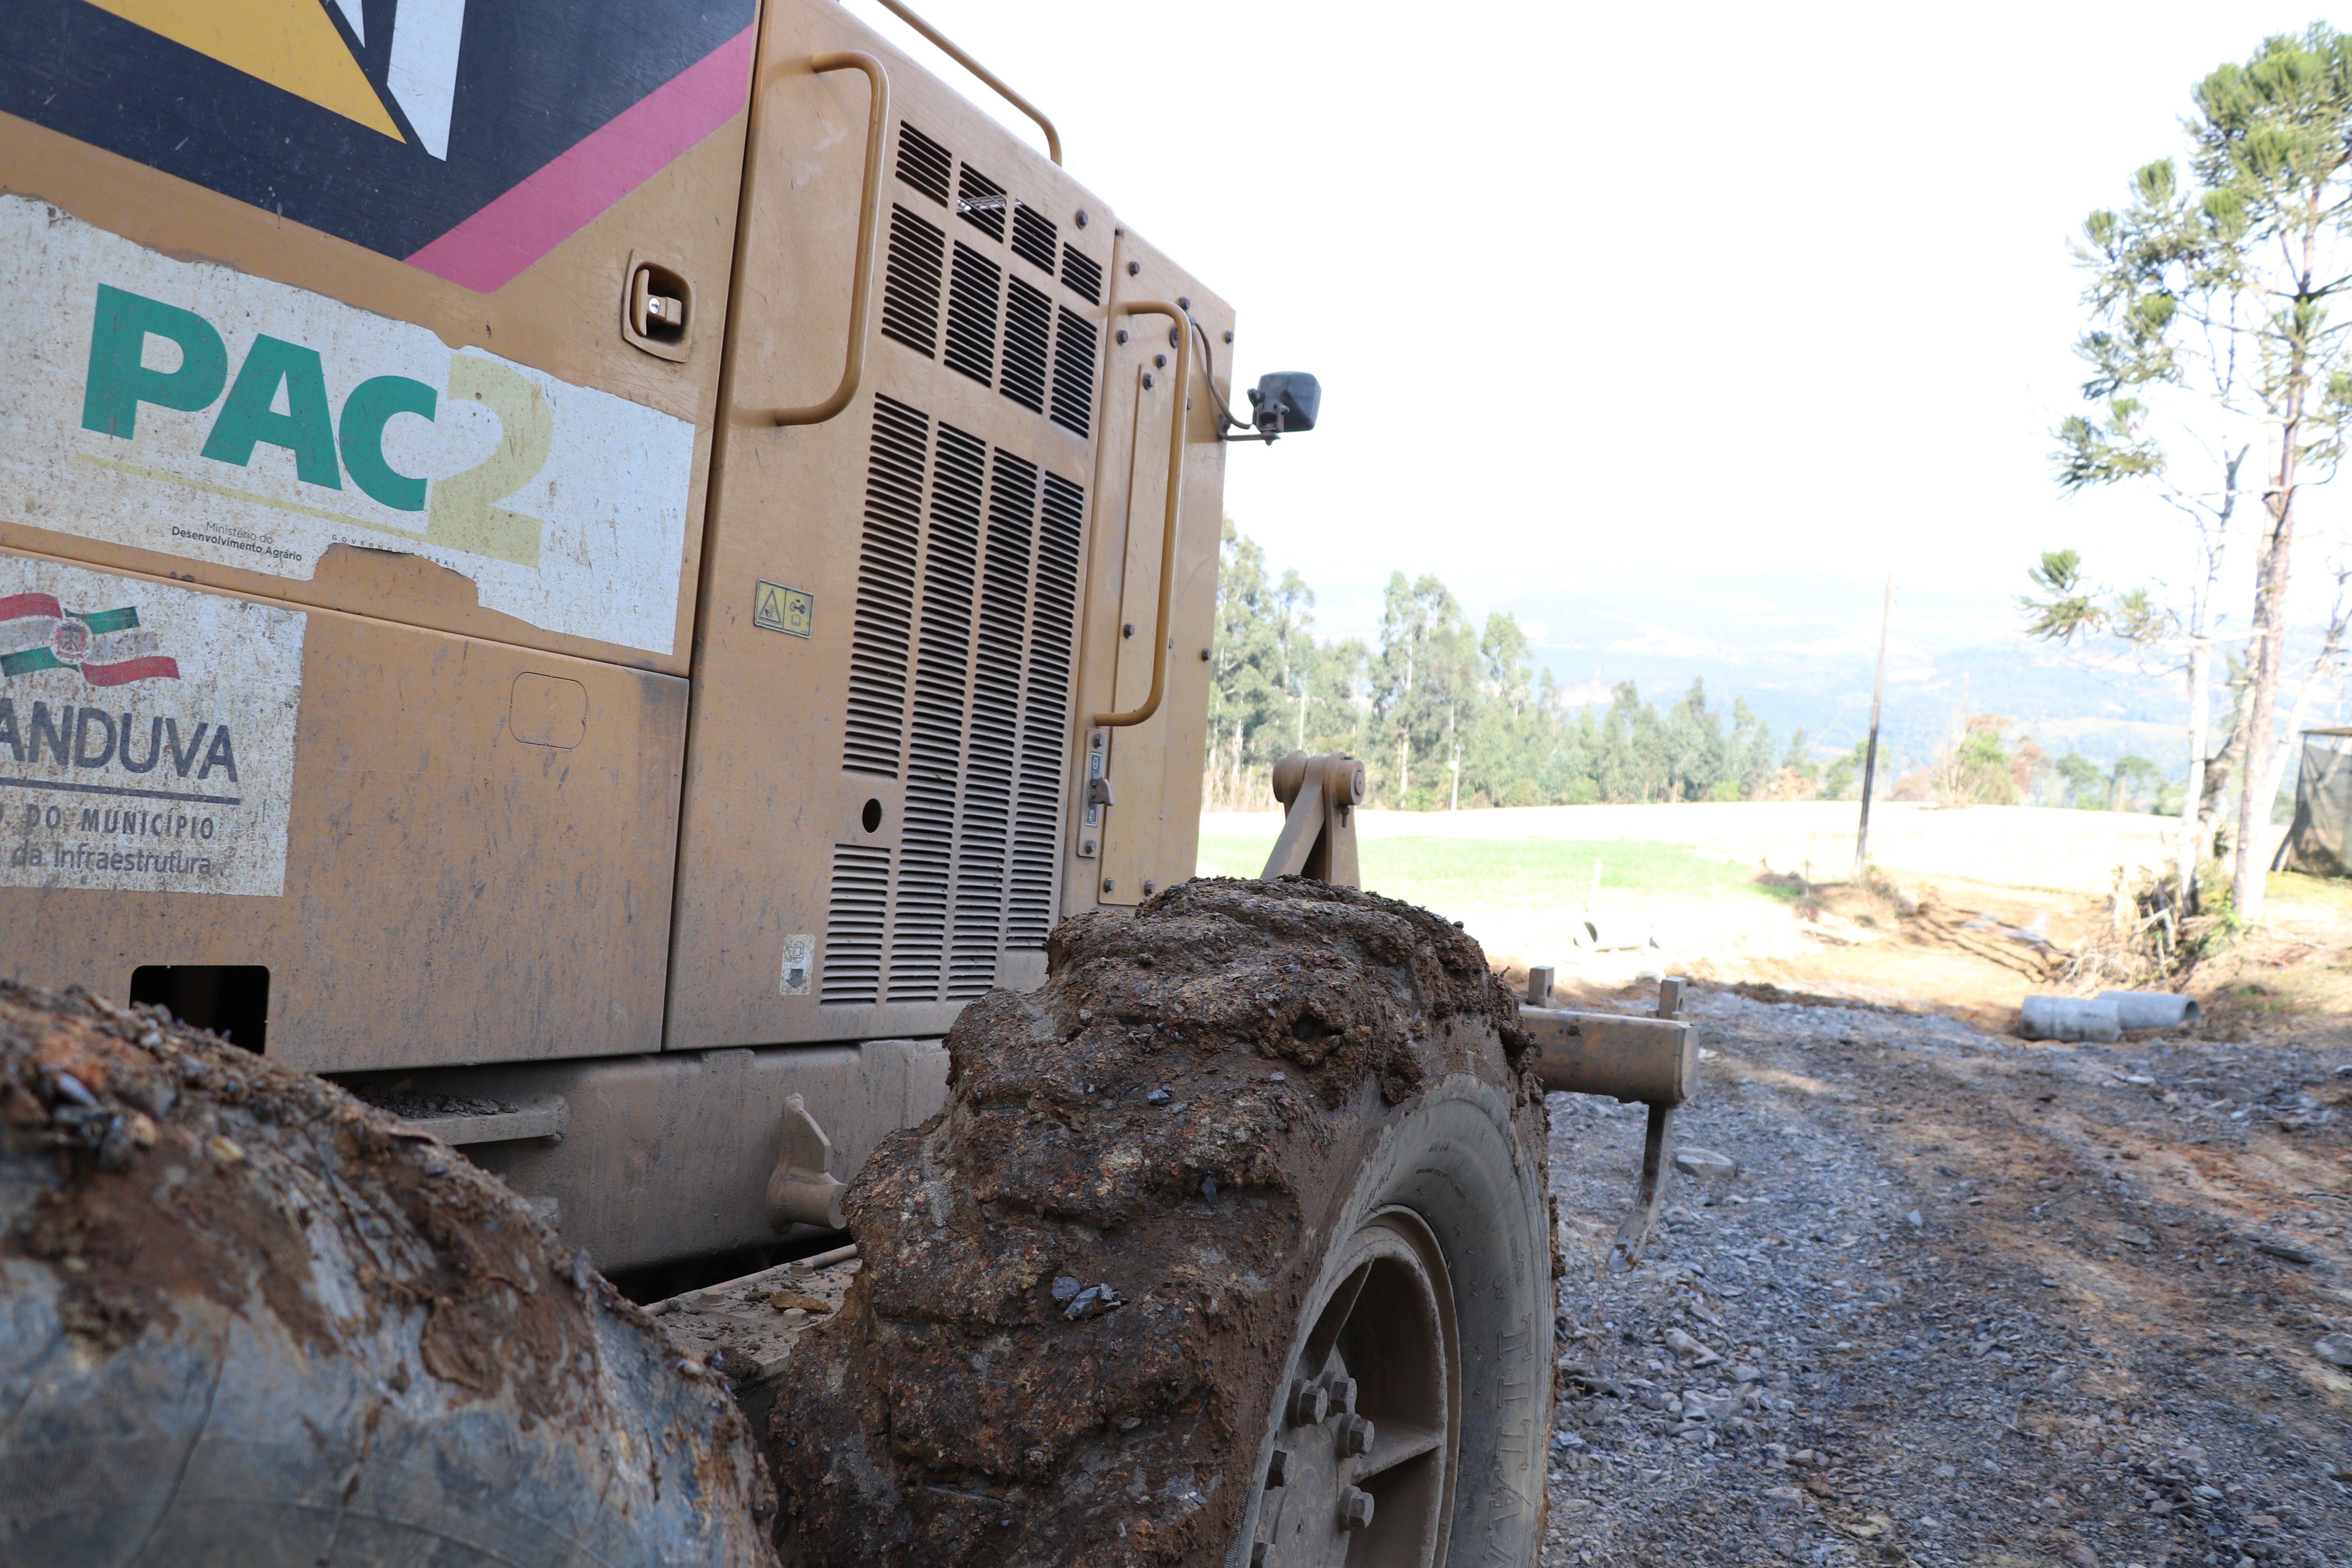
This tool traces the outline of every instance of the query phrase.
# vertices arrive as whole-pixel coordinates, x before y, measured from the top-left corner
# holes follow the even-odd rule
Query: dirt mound
[[[398,1562],[773,1561],[762,1535],[773,1499],[754,1446],[719,1379],[668,1346],[656,1327],[557,1240],[516,1195],[436,1140],[366,1106],[337,1087],[173,1024],[161,1009],[122,1008],[79,992],[58,995],[0,982],[0,1405],[12,1418],[0,1442],[0,1558],[21,1565],[128,1560],[152,1547],[172,1561]]]
[[[1519,1071],[1517,1014],[1472,938],[1423,910],[1347,889],[1289,879],[1275,884],[1197,879],[1160,893],[1134,912],[1083,914],[1056,931],[1046,987],[1029,996],[995,993],[968,1007],[948,1038],[953,1062],[949,1109],[877,1149],[846,1203],[866,1261],[838,1320],[811,1330],[785,1373],[769,1437],[785,1507],[780,1541],[793,1563],[1222,1563],[1254,1494],[1258,1446],[1341,1194],[1398,1109],[1444,1083],[1486,1095],[1531,1151],[1542,1149],[1540,1086]]]

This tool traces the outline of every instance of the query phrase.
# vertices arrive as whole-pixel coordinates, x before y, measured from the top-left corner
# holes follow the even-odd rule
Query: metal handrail
[[[813,405],[772,410],[766,416],[778,426],[811,425],[826,421],[841,412],[856,394],[862,379],[875,270],[875,253],[884,158],[889,115],[889,82],[881,60],[864,51],[841,51],[813,56],[804,63],[815,76],[852,68],[866,73],[870,84],[867,142],[845,368],[841,381],[830,397]],[[780,66],[769,76],[770,84],[793,67]]]
[[[1058,132],[1051,121],[1039,110],[899,0],[878,0],[881,5],[977,77],[1036,123],[1045,134],[1051,161],[1058,166],[1064,163]]]
[[[1178,519],[1183,470],[1184,442],[1192,354],[1184,311],[1174,305],[1158,301],[1129,301],[1115,307],[1118,315],[1165,315],[1175,326],[1171,335],[1176,371],[1171,397],[1170,470],[1167,482],[1151,681],[1149,694],[1140,706],[1128,712],[1096,714],[1090,722],[1097,727],[1120,727],[1137,725],[1151,718],[1162,700],[1165,687]]]

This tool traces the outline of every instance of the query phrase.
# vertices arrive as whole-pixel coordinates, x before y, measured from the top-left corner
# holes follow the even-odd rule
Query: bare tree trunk
[[[2319,205],[2315,194],[2310,201],[2311,219],[2303,229],[2294,323],[2288,335],[2285,404],[2280,422],[2278,458],[2274,479],[2263,500],[2272,525],[2258,563],[2256,595],[2252,622],[2252,676],[2232,893],[2235,910],[2241,921],[2252,921],[2261,911],[2268,875],[2267,833],[2274,793],[2263,796],[2258,787],[2268,781],[2277,686],[2284,657],[2285,601],[2289,583],[2301,426],[2307,388],[2310,319],[2301,314],[2304,306],[2313,304]]]
[[[2273,489],[2264,501],[2273,521],[2258,565],[2251,658],[2249,700],[2242,737],[2244,743],[2232,898],[2240,920],[2253,921],[2261,910],[2268,873],[2267,834],[2273,800],[2261,792],[2267,780],[2282,657],[2294,519],[2294,489],[2300,404],[2300,387],[2291,396],[2288,416],[2282,426],[2279,466]]]
[[[1449,811],[1458,812],[1459,787],[1460,749],[1458,739],[1454,739],[1454,704],[1449,700],[1447,731],[1452,751],[1452,760],[1451,763],[1453,779]]]
[[[2176,865],[2176,906],[2184,910],[2191,908],[2191,897],[2200,846],[2210,719],[2210,647],[2206,641],[2204,622],[2210,617],[2200,609],[2189,661],[2189,769],[2181,811]]]
[[[2176,904],[2184,910],[2193,907],[2194,881],[2200,847],[2210,720],[2210,688],[2214,597],[2218,589],[2238,494],[2238,475],[2252,447],[2249,443],[2232,454],[2224,450],[2224,488],[2217,517],[2206,537],[2209,545],[2203,552],[2204,580],[2194,602],[2189,669],[2189,772],[2184,794],[2176,871]]]

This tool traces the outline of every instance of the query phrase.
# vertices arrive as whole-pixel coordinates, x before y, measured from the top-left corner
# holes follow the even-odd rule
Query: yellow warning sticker
[[[756,585],[754,623],[756,626],[803,637],[811,637],[813,629],[814,597],[809,592],[761,580]]]

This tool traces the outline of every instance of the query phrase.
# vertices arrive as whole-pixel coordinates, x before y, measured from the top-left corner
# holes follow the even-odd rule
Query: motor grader
[[[1523,1009],[1446,921],[1353,890],[1357,763],[1294,756],[1276,777],[1290,822],[1262,881],[1193,879],[1225,447],[1313,428],[1313,378],[1268,375],[1233,415],[1233,310],[1066,173],[1047,117],[894,0],[943,58],[913,59],[830,0],[19,0],[0,20],[0,236],[26,308],[0,353],[0,975],[86,998],[10,1012],[0,1176],[0,1539],[14,1562],[704,1561],[1092,1562],[1528,1563],[1541,1543],[1554,1280],[1541,1099],[1546,1083],[1674,1103],[1689,1071],[1684,1026]],[[757,1366],[687,1356],[602,1276],[665,1310],[842,1247],[862,1253]],[[123,1193],[181,1217],[214,1178],[254,1205],[252,1276],[301,1275],[290,1297],[173,1271],[209,1250],[141,1229]],[[638,1387],[673,1373],[730,1383],[765,1459],[720,1467],[689,1397]],[[932,73],[971,77],[1035,121],[1043,156]],[[750,1536],[708,1523],[758,1470],[781,1489]],[[459,1231],[518,1248],[512,1264],[445,1265]],[[578,1363],[605,1380],[559,1411],[533,1388]],[[596,1332],[540,1322],[572,1290]],[[1654,1113],[1644,1194],[1654,1208],[1664,1112]],[[297,1159],[288,1128],[344,1129]]]

